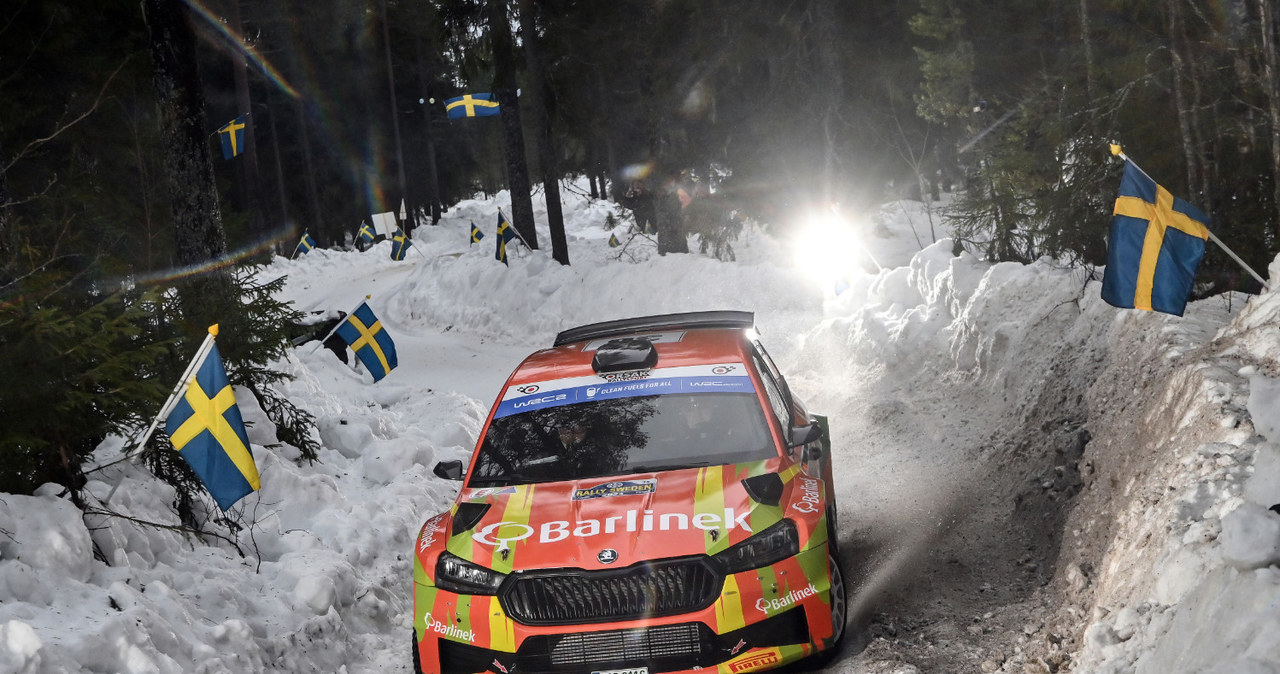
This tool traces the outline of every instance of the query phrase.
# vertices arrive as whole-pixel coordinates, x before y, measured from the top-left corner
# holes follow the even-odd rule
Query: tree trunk
[[[1078,10],[1086,74],[1085,82],[1086,90],[1085,100],[1092,104],[1095,85],[1095,69],[1091,33],[1091,26],[1088,8],[1088,0],[1078,0]]]
[[[154,69],[154,83],[159,102],[160,128],[174,221],[178,263],[185,267],[201,266],[224,257],[226,247],[206,130],[205,105],[197,68],[195,37],[188,20],[185,3],[175,0],[143,0],[142,5],[148,32]]]
[[[1198,98],[1196,92],[1192,65],[1188,61],[1189,53],[1186,40],[1179,2],[1175,0],[1168,3],[1167,27],[1172,65],[1174,98],[1186,169],[1188,199],[1198,204],[1207,213],[1211,213],[1211,204],[1207,203],[1210,192],[1207,185],[1208,173],[1198,136],[1197,116],[1195,110]]]
[[[539,48],[532,0],[519,0],[521,32],[528,72],[530,109],[543,181],[553,259],[565,265],[570,264],[559,190],[559,169],[550,124],[551,94],[547,86]]]
[[[602,142],[604,149],[603,165],[598,160],[596,165],[598,174],[600,178],[600,198],[605,199],[613,198],[616,202],[618,198],[616,183],[612,195],[608,190],[608,180],[618,175],[616,154],[611,133],[603,132],[597,129],[593,132],[598,141],[602,135]],[[594,70],[597,95],[601,101],[608,101],[607,93],[602,70],[598,65]]]
[[[441,203],[435,143],[432,127],[435,104],[431,95],[430,84],[431,78],[425,63],[421,38],[415,38],[415,51],[417,63],[417,70],[420,92],[420,100],[423,116],[423,127],[427,148],[427,166],[428,174],[427,195],[428,211],[433,225],[437,224],[441,216]]]
[[[279,203],[279,219],[276,225],[289,222],[288,203],[283,171],[283,163],[281,157],[281,152],[278,129],[275,117],[277,110],[272,101],[271,89],[268,89],[267,96],[268,109],[267,113],[270,124],[270,129],[274,159]]]
[[[9,255],[12,248],[10,241],[11,234],[9,221],[10,203],[11,199],[7,183],[7,168],[8,160],[4,154],[2,142],[3,133],[0,133],[0,285],[8,276],[5,270],[9,263]]]
[[[824,84],[825,100],[822,114],[823,180],[823,201],[828,204],[837,201],[837,149],[839,142],[837,124],[842,113],[843,97],[843,73],[838,63],[838,54],[841,47],[841,40],[835,33],[837,26],[833,0],[824,0],[816,5],[817,48],[821,65],[821,77]]]
[[[303,153],[304,170],[303,174],[307,195],[308,212],[307,223],[319,222],[321,212],[315,175],[314,160],[308,132],[309,127],[305,101],[300,97],[294,99],[294,107],[296,115],[300,143]],[[297,243],[286,241],[284,247],[288,248]],[[307,229],[305,225],[301,229]]]
[[[663,255],[670,253],[689,253],[687,231],[684,225],[681,204],[672,186],[673,180],[669,179],[653,192],[654,210],[656,217],[655,227],[657,231],[658,245],[658,254]]]
[[[386,8],[386,0],[381,0],[379,5],[383,31],[384,45],[389,91],[393,138],[397,167],[398,186],[402,203],[406,204],[406,222],[401,223],[407,236],[415,226],[413,213],[414,209],[409,206],[409,201],[405,174],[402,144],[396,99],[394,72],[391,54],[389,31]]]
[[[1273,0],[1258,0],[1263,58],[1263,88],[1268,98],[1268,113],[1270,120],[1270,140],[1273,194],[1273,206],[1276,210],[1276,222],[1280,224],[1280,13],[1273,5]],[[0,203],[4,202],[1,193]]]
[[[532,249],[537,249],[538,245],[531,200],[530,178],[527,164],[517,91],[512,38],[508,21],[505,0],[488,0],[489,28],[494,57],[494,92],[499,102],[500,116],[504,134],[504,145],[508,171],[508,187],[511,198],[512,224],[523,240]]]
[[[234,64],[233,68],[236,97],[239,109],[238,114],[247,114],[244,131],[245,145],[243,159],[238,166],[242,191],[246,200],[249,213],[249,230],[251,240],[260,240],[266,230],[265,213],[259,170],[258,154],[256,149],[255,122],[249,88],[247,63],[243,53],[238,51],[233,54]],[[230,20],[236,36],[244,35],[240,11],[240,0],[230,0]]]

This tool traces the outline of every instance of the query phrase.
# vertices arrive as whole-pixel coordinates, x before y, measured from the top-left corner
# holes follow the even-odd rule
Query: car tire
[[[415,674],[421,674],[422,670],[421,667],[419,649],[419,643],[416,634],[416,630],[413,630],[412,653],[412,672]]]
[[[847,633],[848,611],[847,582],[842,568],[832,546],[828,545],[828,557],[830,572],[830,602],[832,614],[833,634],[831,638],[824,640],[825,649],[815,655],[812,660],[817,667],[823,667],[831,662],[840,651],[840,647],[844,640]]]

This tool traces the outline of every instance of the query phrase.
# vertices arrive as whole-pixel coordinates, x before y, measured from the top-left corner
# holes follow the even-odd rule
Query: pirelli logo
[[[753,670],[779,663],[781,659],[779,655],[776,651],[769,651],[746,656],[729,664],[729,670],[734,673]]]

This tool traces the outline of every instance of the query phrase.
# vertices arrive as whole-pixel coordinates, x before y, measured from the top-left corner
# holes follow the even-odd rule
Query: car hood
[[[592,569],[625,567],[645,560],[720,552],[779,521],[796,482],[794,469],[777,475],[782,490],[760,500],[752,497],[742,480],[770,473],[769,461],[604,478],[492,488],[464,489],[460,495],[446,549],[462,558],[501,571],[571,567]]]

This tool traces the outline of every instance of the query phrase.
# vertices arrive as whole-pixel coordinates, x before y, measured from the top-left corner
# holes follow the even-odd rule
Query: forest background
[[[253,279],[253,262],[292,252],[303,230],[323,246],[346,245],[369,214],[407,207],[409,235],[462,198],[511,188],[513,225],[539,248],[527,194],[540,187],[554,198],[560,176],[587,176],[593,195],[613,198],[655,227],[661,253],[687,253],[690,233],[705,253],[729,259],[736,225],[745,217],[784,235],[802,213],[834,207],[852,214],[894,199],[946,200],[957,244],[991,261],[1055,260],[1084,268],[1105,263],[1106,227],[1122,169],[1107,148],[1115,140],[1161,184],[1210,214],[1212,230],[1257,270],[1280,252],[1280,12],[1267,0],[902,0],[885,2],[696,0],[102,0],[89,11],[73,0],[20,0],[0,10],[0,492],[27,493],[46,481],[79,489],[84,459],[108,434],[145,428],[211,323],[234,326],[220,342],[232,382],[251,387],[286,439],[314,459],[310,418],[271,391],[279,376],[266,368],[306,321]],[[1196,296],[1256,288],[1255,281],[1212,246],[1199,273]],[[442,101],[463,94],[492,92],[502,104],[502,116],[449,121]],[[248,112],[245,154],[225,161],[218,150],[217,128]],[[151,451],[148,466],[190,492],[194,479],[173,452]],[[570,261],[551,207],[551,255],[565,265]]]

